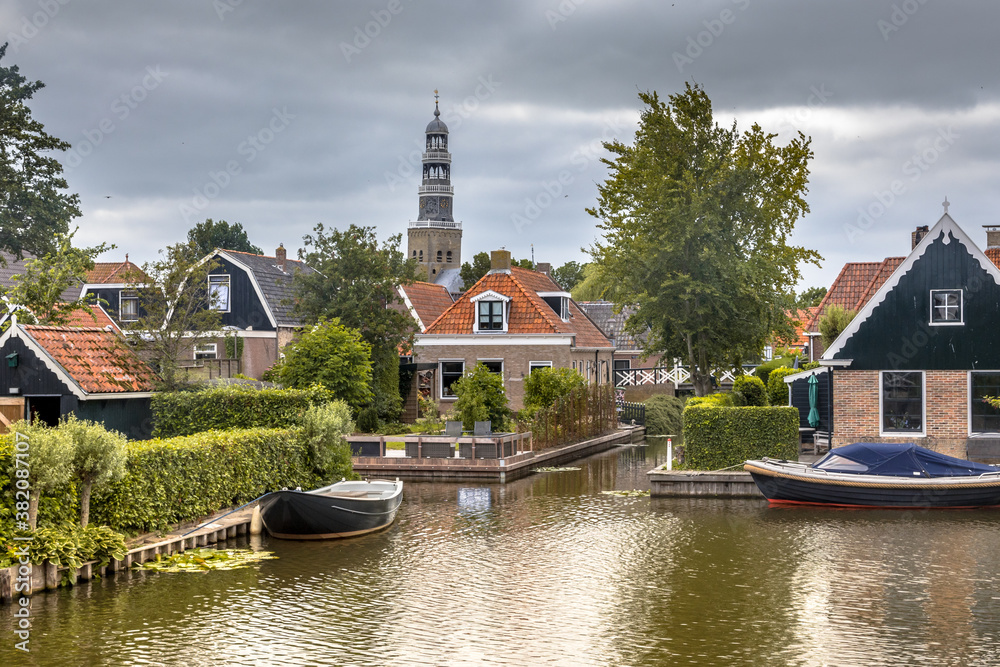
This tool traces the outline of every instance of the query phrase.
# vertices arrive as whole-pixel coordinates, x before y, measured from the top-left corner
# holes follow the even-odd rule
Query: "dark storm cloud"
[[[829,284],[843,262],[906,253],[911,226],[934,223],[947,193],[956,219],[980,242],[979,225],[992,221],[991,175],[996,169],[998,82],[993,65],[997,9],[982,4],[923,1],[777,2],[730,0],[711,2],[602,2],[595,0],[487,3],[380,1],[366,3],[198,1],[159,4],[20,0],[0,7],[0,27],[13,43],[5,62],[48,84],[31,106],[50,132],[73,143],[75,153],[66,157],[70,185],[83,199],[80,238],[90,243],[109,239],[134,258],[151,259],[157,249],[182,239],[190,225],[207,217],[241,222],[261,247],[294,246],[315,225],[375,224],[383,237],[403,232],[416,211],[418,149],[439,88],[442,114],[451,129],[456,216],[464,222],[464,257],[499,247],[557,263],[585,258],[578,250],[596,239],[595,220],[585,213],[607,171],[599,162],[602,139],[630,138],[638,118],[638,91],[677,92],[690,80],[705,85],[722,124],[759,122],[785,140],[799,129],[813,137],[811,213],[797,225],[796,241],[824,253],[824,269],[806,269],[806,283]],[[941,150],[940,132],[950,128],[955,139]],[[872,223],[852,233],[865,213]]]

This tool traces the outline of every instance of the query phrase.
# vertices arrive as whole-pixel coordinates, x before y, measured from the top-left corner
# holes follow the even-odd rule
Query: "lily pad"
[[[601,493],[605,495],[611,495],[619,497],[647,497],[651,495],[649,490],[634,490],[620,490],[602,491]]]
[[[263,560],[279,558],[271,552],[242,549],[221,549],[197,548],[167,556],[157,555],[156,559],[145,563],[135,565],[136,569],[150,570],[162,572],[201,572],[238,569],[247,567],[252,564]]]
[[[537,473],[546,472],[559,472],[578,471],[582,468],[576,467],[540,467],[533,470]]]

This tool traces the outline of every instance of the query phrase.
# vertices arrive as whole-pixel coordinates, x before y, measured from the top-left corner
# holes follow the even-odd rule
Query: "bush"
[[[283,428],[300,425],[308,407],[329,402],[335,398],[327,389],[316,386],[306,389],[259,389],[246,385],[230,385],[189,392],[160,392],[153,395],[151,403],[154,423],[153,438],[165,438],[188,435],[211,430],[226,430],[236,428]]]
[[[508,406],[508,402],[503,385],[503,379],[500,374],[494,373],[482,364],[477,364],[471,372],[458,379],[453,385],[453,390],[458,398],[454,405],[454,412],[457,418],[462,421],[464,430],[473,431],[475,421],[490,421],[492,430],[497,432],[506,430],[508,420],[512,413]]]
[[[573,390],[586,385],[586,381],[580,373],[570,368],[541,368],[531,372],[524,382],[524,406],[525,414],[529,416],[538,410],[550,407],[558,399],[569,395]]]
[[[116,431],[108,431],[103,425],[90,421],[77,419],[73,413],[63,419],[58,428],[69,435],[74,446],[73,463],[73,475],[79,482],[81,527],[86,528],[89,520],[89,509],[92,489],[118,479],[124,474],[126,455],[126,437]]]
[[[350,408],[344,401],[336,401],[320,406],[313,406],[308,409],[303,419],[301,438],[307,447],[314,471],[322,481],[335,480],[343,478],[358,478],[353,472],[350,447],[345,437],[354,431],[354,424],[351,418]]]
[[[129,442],[125,476],[95,492],[91,513],[94,521],[122,531],[145,531],[165,528],[171,524],[198,519],[217,510],[246,503],[270,491],[288,487],[314,488],[319,480],[315,473],[308,446],[301,436],[301,429],[256,429],[206,432],[177,438]]]
[[[740,405],[751,406],[764,406],[768,405],[766,386],[760,378],[754,375],[741,375],[735,378],[733,386],[734,402]],[[739,393],[739,397],[734,395]]]
[[[781,367],[773,370],[770,374],[767,389],[769,401],[771,405],[777,406],[788,405],[789,396],[788,385],[783,381],[786,376],[802,372],[800,369]]]
[[[796,460],[798,455],[799,422],[798,409],[790,407],[742,407],[723,409],[689,405],[683,412],[683,434],[685,446],[685,462],[694,469],[714,470],[738,465],[749,459],[758,459],[764,457]]]
[[[665,394],[661,394],[652,397],[645,402],[645,422],[647,435],[677,435],[682,432],[683,420],[682,416],[685,404],[684,399]]]
[[[75,527],[70,529],[50,528],[39,529],[30,534],[32,539],[29,545],[29,556],[33,564],[40,564],[50,562],[60,566],[75,568],[89,561],[97,561],[98,568],[107,565],[111,559],[123,560],[127,550],[124,538],[121,534],[105,526],[89,526],[85,528]]]
[[[360,433],[374,433],[378,431],[379,424],[378,413],[377,409],[373,405],[360,410],[358,414],[357,428]]]
[[[733,407],[733,398],[732,394],[719,392],[720,393],[711,394],[701,397],[694,396],[687,399],[686,406],[719,407]]]
[[[856,313],[854,310],[849,310],[837,305],[830,305],[826,309],[818,323],[824,348],[829,348],[833,343],[852,321]]]

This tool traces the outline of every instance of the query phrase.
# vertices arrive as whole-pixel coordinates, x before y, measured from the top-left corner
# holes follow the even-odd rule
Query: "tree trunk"
[[[36,529],[37,525],[37,517],[39,497],[35,489],[32,489],[29,497],[28,514],[28,520],[29,526],[32,531]]]
[[[82,528],[86,528],[89,521],[89,507],[93,482],[88,480],[84,480],[81,485],[80,491],[81,525]]]

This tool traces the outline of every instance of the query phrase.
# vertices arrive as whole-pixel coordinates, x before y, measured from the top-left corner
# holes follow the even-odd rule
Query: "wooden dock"
[[[647,473],[650,483],[650,497],[706,497],[729,498],[746,498],[751,497],[764,498],[748,472],[740,471],[668,471],[660,469],[655,469]]]

